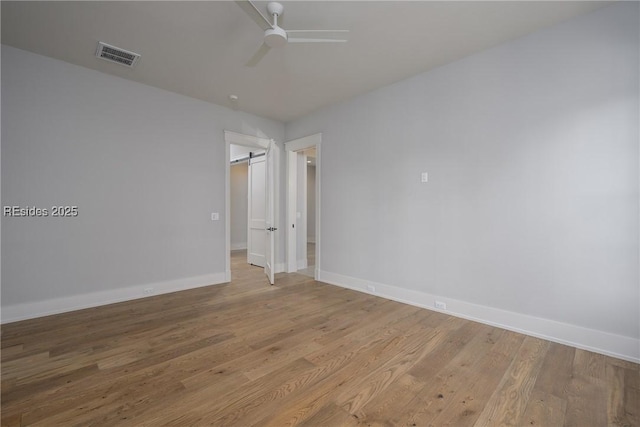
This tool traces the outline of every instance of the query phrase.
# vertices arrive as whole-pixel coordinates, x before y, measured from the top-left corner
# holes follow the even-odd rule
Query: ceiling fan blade
[[[269,51],[271,48],[267,45],[264,42],[261,47],[258,50],[253,56],[245,65],[249,67],[253,67],[256,66]]]
[[[349,30],[328,30],[324,29],[326,30],[287,30],[287,33],[348,33],[351,31]]]
[[[265,30],[273,28],[270,22],[262,14],[251,1],[247,0],[238,0],[234,2],[248,15],[260,26],[263,30]]]
[[[288,38],[288,42],[293,43],[342,43],[347,42],[347,40],[341,39],[325,39],[305,38]]]

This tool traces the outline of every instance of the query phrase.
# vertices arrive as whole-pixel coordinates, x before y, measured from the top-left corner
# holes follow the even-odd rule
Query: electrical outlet
[[[371,285],[367,285],[366,287],[368,292],[375,293],[375,286]]]
[[[219,213],[215,212],[211,213],[211,220],[214,221],[218,221],[219,219]]]
[[[145,289],[144,287],[144,291],[143,289],[144,294],[148,295],[153,293],[154,289],[153,287],[146,287]]]
[[[441,301],[435,301],[435,308],[441,310],[446,310],[446,303]]]

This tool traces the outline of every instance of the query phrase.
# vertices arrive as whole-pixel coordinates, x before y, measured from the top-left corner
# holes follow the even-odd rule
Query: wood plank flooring
[[[233,283],[218,285],[37,319],[2,325],[2,359],[1,426],[294,426],[640,426],[640,374],[639,365],[321,283],[300,274],[278,274],[276,286],[268,286],[260,268],[245,265],[243,252],[232,255]]]

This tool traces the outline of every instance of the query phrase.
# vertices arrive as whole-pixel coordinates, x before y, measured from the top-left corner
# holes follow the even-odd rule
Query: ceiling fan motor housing
[[[280,47],[284,46],[287,42],[287,35],[286,31],[279,27],[273,27],[275,28],[265,30],[264,41],[269,47],[274,48]]]

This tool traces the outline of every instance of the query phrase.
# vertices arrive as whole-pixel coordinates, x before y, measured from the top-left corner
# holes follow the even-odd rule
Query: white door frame
[[[321,148],[321,133],[311,135],[286,142],[285,149],[287,156],[287,184],[286,207],[286,225],[285,230],[286,248],[286,270],[288,273],[297,271],[297,256],[296,243],[297,229],[292,226],[296,223],[297,180],[297,168],[296,164],[298,151],[314,147],[316,148],[316,190],[315,194],[316,200],[315,206],[316,214],[316,222],[315,226],[316,230],[316,259],[314,272],[314,276],[317,281],[321,263]]]
[[[224,130],[225,144],[225,258],[225,282],[231,282],[231,270],[230,253],[231,249],[230,238],[230,155],[230,145],[232,144],[261,149],[267,149],[273,143],[272,139],[257,137]],[[275,218],[278,219],[278,202],[277,180],[276,178],[274,191],[275,195]],[[278,165],[276,163],[273,168],[277,170]]]

